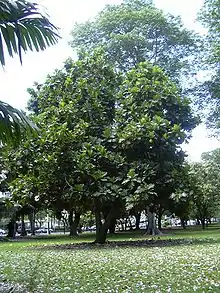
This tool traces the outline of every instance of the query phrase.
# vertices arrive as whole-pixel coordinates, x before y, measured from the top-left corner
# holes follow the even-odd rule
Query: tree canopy
[[[219,133],[220,122],[219,124],[220,110],[220,105],[219,101],[220,91],[220,71],[219,67],[220,59],[220,25],[219,21],[220,17],[220,0],[205,0],[204,5],[199,15],[199,19],[202,23],[208,30],[207,37],[207,42],[208,44],[207,49],[208,51],[206,60],[206,64],[209,70],[209,76],[208,80],[204,82],[201,88],[200,93],[200,99],[199,103],[205,108],[208,115],[207,124],[208,127],[217,130]]]
[[[77,61],[67,60],[63,68],[47,78],[45,83],[29,91],[32,96],[30,107],[35,113],[33,117],[40,130],[39,137],[25,140],[18,150],[9,154],[8,159],[9,168],[14,175],[14,179],[11,183],[11,190],[15,198],[26,199],[27,203],[37,200],[54,209],[61,208],[78,212],[87,210],[95,213],[97,229],[97,242],[104,242],[111,223],[118,217],[120,208],[124,207],[129,209],[139,203],[146,207],[149,203],[154,203],[154,208],[176,188],[174,179],[173,170],[180,168],[184,160],[184,154],[181,148],[181,144],[190,137],[191,131],[197,123],[197,119],[193,116],[189,104],[189,100],[180,96],[177,88],[168,78],[160,68],[146,62],[140,64],[124,75],[116,73],[99,49],[91,55],[86,54]]]
[[[103,47],[108,57],[109,62],[113,63],[116,68],[123,71],[128,71],[139,63],[144,61],[148,61],[155,65],[161,66],[172,80],[180,82],[180,78],[189,74],[194,74],[198,63],[198,55],[202,52],[201,40],[199,36],[193,32],[184,28],[181,19],[165,13],[154,6],[151,1],[144,1],[140,0],[134,1],[124,1],[118,5],[108,5],[91,21],[75,25],[72,34],[71,46],[79,51],[84,50],[90,52],[98,47]]]

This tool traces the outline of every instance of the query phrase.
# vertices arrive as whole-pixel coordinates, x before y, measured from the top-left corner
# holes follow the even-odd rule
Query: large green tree
[[[183,162],[184,155],[181,149],[181,144],[190,137],[191,130],[195,127],[197,121],[193,116],[191,112],[188,99],[180,97],[177,87],[173,84],[159,67],[155,67],[148,63],[141,63],[130,71],[123,75],[117,74],[98,49],[93,55],[85,55],[75,62],[68,60],[62,70],[57,70],[53,75],[48,77],[45,83],[35,89],[29,90],[32,96],[29,106],[35,113],[35,120],[40,130],[40,135],[36,138],[28,139],[16,152],[9,155],[8,160],[9,167],[16,173],[16,178],[11,184],[14,198],[26,199],[33,198],[55,209],[62,207],[69,211],[89,210],[94,213],[96,220],[96,242],[105,243],[107,231],[118,217],[122,208],[130,209],[140,204],[146,209],[150,207],[153,213],[163,199],[168,197],[175,188],[173,170],[179,168]]]
[[[37,113],[35,120],[40,130],[39,138],[29,140],[12,155],[17,160],[10,160],[9,165],[15,162],[13,169],[17,172],[16,179],[12,184],[13,194],[29,200],[29,196],[35,197],[39,195],[39,201],[56,209],[60,208],[68,210],[69,214],[80,209],[90,209],[96,215],[97,231],[97,242],[104,242],[110,221],[117,209],[116,201],[120,193],[117,182],[120,178],[120,170],[124,168],[122,157],[114,151],[114,144],[108,137],[109,129],[114,125],[116,96],[120,78],[106,62],[104,57],[97,52],[92,56],[86,56],[77,62],[67,61],[63,69],[55,72],[53,76],[48,77],[44,85],[36,90],[30,90],[35,101],[33,110]],[[105,209],[105,218],[102,214]],[[21,167],[17,167],[17,162]]]

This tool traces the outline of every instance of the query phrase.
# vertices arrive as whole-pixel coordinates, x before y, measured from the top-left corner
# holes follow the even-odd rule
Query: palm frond
[[[24,133],[26,134],[28,132],[33,132],[37,130],[37,128],[27,117],[24,113],[1,101],[0,102],[0,143],[3,144],[10,144],[17,145],[20,141]]]
[[[18,54],[22,64],[22,51],[25,52],[29,50],[33,51],[36,50],[36,51],[45,50],[49,46],[56,44],[59,38],[58,32],[58,28],[53,25],[49,20],[48,16],[41,13],[39,7],[37,3],[32,3],[25,0],[0,0],[0,61],[3,66],[5,65],[5,60],[4,51],[5,47],[12,58],[14,54]]]

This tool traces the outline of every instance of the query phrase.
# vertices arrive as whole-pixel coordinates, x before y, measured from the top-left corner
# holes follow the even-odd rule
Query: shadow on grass
[[[58,244],[38,246],[37,249],[54,250],[79,250],[100,249],[106,249],[129,248],[144,248],[161,247],[184,246],[201,245],[220,244],[220,238],[212,238],[190,239],[162,239],[156,238],[158,239],[151,238],[153,239],[137,240],[130,240],[112,241],[108,241],[104,244],[99,244],[92,242],[71,243],[65,244]],[[32,247],[31,249],[36,249],[36,247],[34,248]]]
[[[82,233],[77,237],[71,237],[68,235],[53,234],[49,235],[44,235],[28,236],[11,240],[7,240],[7,242],[15,244],[15,247],[37,246],[51,249],[83,249],[101,247],[107,248],[128,247],[156,247],[154,246],[163,247],[167,246],[190,245],[200,245],[220,243],[220,230],[218,225],[218,228],[214,227],[204,230],[187,228],[186,230],[178,229],[162,229],[163,234],[159,236],[155,236],[145,235],[145,230],[118,232],[114,234],[108,234],[107,243],[103,245],[94,244],[95,236],[95,232]]]

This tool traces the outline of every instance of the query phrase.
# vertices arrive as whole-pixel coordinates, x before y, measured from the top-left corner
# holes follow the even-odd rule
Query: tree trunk
[[[104,244],[106,240],[107,236],[107,232],[114,218],[115,219],[116,217],[116,208],[114,204],[112,206],[108,213],[108,214],[104,223],[102,223],[101,209],[101,205],[99,201],[97,200],[95,203],[95,211],[96,229],[96,236],[95,243],[102,244]]]
[[[148,211],[148,224],[146,234],[153,235],[158,235],[162,233],[160,231],[156,226],[155,213],[150,211]]]
[[[120,231],[122,232],[124,230],[124,226],[123,221],[122,219],[119,220],[120,226]]]
[[[69,231],[69,236],[75,236],[77,235],[77,231],[75,230],[73,218],[74,213],[73,209],[70,209],[68,217],[68,221],[70,232]]]
[[[159,211],[158,216],[158,229],[161,230],[162,226],[162,218],[163,212],[161,211]]]
[[[75,212],[75,214],[72,208],[69,213],[68,222],[69,220],[70,234],[68,235],[73,236],[78,236],[78,234],[77,229],[79,224],[80,218],[80,213]],[[74,216],[74,221],[73,218],[73,214]]]
[[[202,229],[205,229],[205,218],[201,218],[203,219],[200,219],[202,225]]]
[[[112,234],[116,233],[115,232],[116,220],[114,217],[111,221],[109,229],[109,233]]]
[[[31,235],[34,236],[35,234],[35,212],[33,211],[29,214],[28,218],[29,217],[31,231]]]
[[[183,218],[179,219],[181,220],[181,225],[183,229],[186,229],[186,222]]]
[[[101,217],[101,212],[98,210],[95,211],[96,227],[96,236],[95,243],[104,244],[106,240],[107,235],[107,231],[104,224],[102,224]]]
[[[78,231],[80,220],[80,218],[81,214],[77,212],[75,212],[74,222],[73,223],[73,227],[75,235],[78,235]]]
[[[64,235],[66,232],[66,222],[67,221],[63,220],[63,227]]]
[[[8,232],[7,237],[11,238],[15,238],[16,234],[16,221],[13,219],[11,219],[8,225]]]
[[[140,229],[140,225],[141,213],[136,213],[135,216],[135,229],[138,230]]]
[[[50,221],[48,213],[47,214],[47,235],[51,234],[50,233]]]
[[[124,223],[124,231],[127,231],[127,218],[126,216]]]
[[[22,212],[21,219],[21,236],[26,236],[27,234],[25,226],[24,218],[24,214]]]
[[[80,235],[82,232],[82,226],[83,225],[79,224],[77,230]]]

